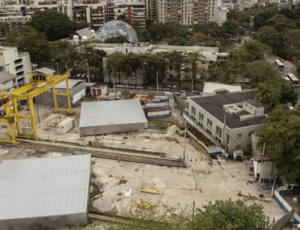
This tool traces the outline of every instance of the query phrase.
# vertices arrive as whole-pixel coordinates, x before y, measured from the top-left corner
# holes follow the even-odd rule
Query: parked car
[[[286,61],[282,58],[279,58],[280,61],[284,63]]]

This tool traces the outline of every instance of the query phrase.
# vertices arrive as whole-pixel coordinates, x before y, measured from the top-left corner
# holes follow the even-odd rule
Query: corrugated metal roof
[[[87,38],[93,35],[93,33],[87,28],[82,28],[84,29],[76,30],[78,31],[74,32],[82,38],[84,36],[88,37]]]
[[[51,216],[65,215],[77,213],[86,213],[89,196],[89,189],[90,171],[91,165],[90,161],[91,155],[86,155],[69,156],[57,157],[10,160],[4,160],[0,167],[0,227],[3,220],[44,217]]]
[[[108,101],[90,102],[82,103],[80,121],[79,128],[88,127],[110,125],[130,124],[135,123],[148,123],[139,100],[137,99],[133,99],[131,100],[124,100]]]
[[[68,78],[69,89],[71,89],[78,84],[85,81],[82,80],[70,79],[69,80]],[[55,86],[56,89],[66,89],[66,82],[64,81]]]
[[[16,75],[6,72],[0,72],[0,83],[4,83],[17,77]]]

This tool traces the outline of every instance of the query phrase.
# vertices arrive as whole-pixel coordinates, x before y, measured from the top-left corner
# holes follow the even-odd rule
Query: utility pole
[[[157,96],[158,94],[158,70],[157,72],[156,82],[157,84]]]
[[[90,72],[89,68],[88,59],[86,59],[87,70],[88,74],[87,72],[88,76],[88,81],[90,84]]]
[[[56,63],[57,70],[57,74],[60,75],[59,72],[58,63]]]
[[[115,93],[115,80],[114,67],[112,67],[113,73],[113,79],[114,93]],[[116,96],[117,95],[115,95],[115,96]]]
[[[261,180],[263,172],[264,161],[263,159],[265,151],[265,142],[263,145],[263,150],[261,156],[261,168],[259,176],[258,187],[258,191],[262,190],[261,189]]]
[[[187,131],[186,120],[185,122],[185,132],[184,139],[185,137],[184,142],[184,146],[183,159],[185,162],[186,152],[186,135]]]

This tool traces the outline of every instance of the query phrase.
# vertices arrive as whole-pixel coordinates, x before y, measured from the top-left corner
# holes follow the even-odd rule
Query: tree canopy
[[[32,20],[31,20],[25,24],[29,25],[39,32],[45,34],[46,38],[50,41],[53,41],[69,37],[75,32],[76,28],[76,23],[70,20],[65,14],[55,11],[50,10],[46,10],[33,15]]]
[[[300,183],[300,147],[299,149],[300,141],[300,108],[298,107],[292,110],[284,108],[283,106],[277,106],[269,115],[261,129],[256,133],[259,139],[258,146],[262,147],[265,142],[265,149],[266,153],[270,160],[277,162],[277,176],[283,177],[287,178],[290,183],[294,183],[295,182]]]

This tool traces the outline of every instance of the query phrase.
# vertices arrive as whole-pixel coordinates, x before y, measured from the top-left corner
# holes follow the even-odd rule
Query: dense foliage
[[[282,106],[279,106],[272,111],[267,119],[265,123],[262,127],[257,133],[259,140],[258,144],[262,147],[265,142],[267,156],[268,156],[270,160],[277,162],[276,166],[277,168],[277,176],[286,177],[291,184],[295,182],[300,183],[300,145],[300,108],[298,107],[292,110],[288,110]]]
[[[42,11],[33,15],[32,20],[26,23],[28,25],[32,27],[37,31],[44,34],[49,41],[53,41],[69,37],[74,33],[77,27],[75,22],[71,21],[65,14],[55,11],[49,10],[45,10],[47,11]]]
[[[184,76],[184,78],[188,77],[191,81],[193,89],[194,87],[195,80],[202,70],[198,64],[205,58],[198,52],[192,52],[188,53],[180,51],[174,51],[170,52],[153,53],[143,53],[139,54],[129,53],[128,55],[121,53],[115,53],[109,56],[107,60],[107,72],[111,82],[113,81],[113,73],[116,78],[116,82],[120,82],[121,74],[125,75],[127,79],[132,79],[128,82],[134,82],[133,79],[137,79],[138,70],[143,76],[145,85],[155,84],[157,72],[159,75],[159,80],[160,84],[164,84],[167,76],[167,70],[170,70],[169,74],[169,78],[177,79],[180,87],[181,81],[183,77],[182,74],[182,64],[187,64],[186,71],[190,72],[190,76]],[[137,84],[139,82],[135,82]]]
[[[230,229],[233,230],[270,230],[274,228],[269,224],[269,219],[264,215],[262,206],[255,204],[248,206],[240,200],[236,201],[226,200],[224,201],[217,201],[214,203],[210,203],[195,211],[193,216],[192,210],[177,208],[166,208],[158,209],[160,208],[146,209],[134,208],[125,214],[128,218],[134,218],[127,224],[111,224],[104,228],[107,230],[213,230],[211,229],[226,230]]]

